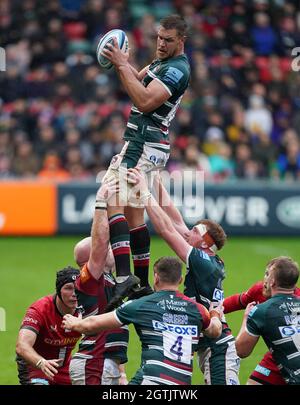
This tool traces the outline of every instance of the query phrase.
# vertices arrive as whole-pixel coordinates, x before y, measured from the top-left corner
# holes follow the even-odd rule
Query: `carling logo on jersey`
[[[181,325],[169,324],[154,320],[152,322],[154,330],[159,331],[167,331],[180,335],[185,336],[183,335],[192,336],[197,336],[198,332],[198,330],[197,326],[193,325]]]

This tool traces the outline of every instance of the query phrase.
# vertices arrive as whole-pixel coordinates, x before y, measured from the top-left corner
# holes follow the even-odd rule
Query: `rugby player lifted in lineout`
[[[113,157],[104,180],[117,177],[119,181],[120,191],[113,205],[108,205],[108,214],[110,226],[110,239],[116,263],[116,287],[114,296],[107,307],[107,312],[119,305],[121,300],[138,288],[139,283],[142,288],[137,292],[136,296],[150,294],[152,290],[148,283],[148,273],[150,249],[150,237],[147,227],[144,222],[144,207],[138,194],[134,195],[132,187],[126,180],[126,173],[129,168],[138,167],[150,178],[152,173],[161,169],[165,166],[169,156],[170,148],[168,134],[168,128],[175,115],[181,99],[188,85],[190,74],[190,67],[184,51],[184,43],[186,38],[187,26],[184,20],[179,15],[171,15],[161,20],[157,38],[156,59],[138,73],[128,62],[129,54],[121,51],[116,41],[101,53],[112,62],[126,91],[133,103],[124,136],[125,144],[120,154]],[[134,270],[134,276],[130,271],[130,247],[133,256]]]

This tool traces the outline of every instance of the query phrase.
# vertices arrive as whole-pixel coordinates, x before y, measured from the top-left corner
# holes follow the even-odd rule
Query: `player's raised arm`
[[[186,262],[187,255],[191,248],[189,244],[185,240],[177,231],[168,215],[167,215],[152,196],[147,186],[145,178],[141,172],[137,169],[128,169],[128,179],[139,186],[141,195],[144,201],[146,210],[149,217],[157,233],[161,235],[168,244],[183,261]]]
[[[132,66],[128,63],[128,55],[120,50],[116,39],[114,39],[114,44],[107,44],[107,48],[102,51],[103,55],[113,63],[123,85],[127,93],[136,107],[142,112],[146,113],[154,110],[160,106],[170,98],[171,94],[160,81],[154,80],[146,87],[140,82],[140,74],[136,78],[136,73],[132,70]],[[146,73],[142,71],[141,75]]]
[[[153,186],[153,190],[155,194],[156,199],[160,206],[169,217],[172,221],[172,222],[178,233],[183,237],[189,230],[184,221],[181,214],[174,204],[169,194],[163,184],[160,176],[156,175],[154,179]]]
[[[107,216],[107,201],[119,190],[116,181],[114,180],[107,183],[102,184],[97,193],[91,233],[91,250],[88,262],[88,268],[93,277],[97,279],[100,277],[105,267],[105,264],[108,251],[109,237],[109,228]]]

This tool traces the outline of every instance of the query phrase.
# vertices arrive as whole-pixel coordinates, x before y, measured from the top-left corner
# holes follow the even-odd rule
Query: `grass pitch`
[[[45,295],[54,292],[56,271],[69,264],[74,266],[73,253],[73,246],[81,237],[62,237],[36,238],[29,238],[13,237],[0,239],[0,270],[2,286],[0,297],[0,315],[5,312],[6,320],[6,331],[2,331],[4,321],[3,317],[0,326],[0,385],[6,384],[11,385],[18,384],[15,362],[15,344],[20,324],[26,309],[32,302]],[[238,292],[244,291],[255,282],[262,279],[267,261],[274,257],[281,255],[288,255],[300,263],[299,238],[243,238],[230,238],[220,256],[225,260],[227,276],[224,284],[226,296]],[[266,351],[264,343],[261,339],[251,356],[241,362],[240,377],[240,383],[244,385],[249,375]],[[132,376],[140,364],[140,344],[133,328],[131,328],[130,340],[128,357],[129,361],[126,367],[128,378]],[[163,255],[172,255],[172,251],[168,247],[161,239],[153,236],[151,248],[151,263]],[[234,334],[238,333],[243,313],[239,312],[227,315],[227,320]],[[203,384],[203,380],[195,362],[195,369],[193,379],[193,384]]]

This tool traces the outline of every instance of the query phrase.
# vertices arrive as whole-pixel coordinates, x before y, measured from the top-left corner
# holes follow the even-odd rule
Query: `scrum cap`
[[[79,270],[70,266],[69,266],[57,272],[56,277],[56,290],[57,294],[61,299],[61,289],[64,285],[68,283],[75,282],[75,281],[80,274]]]

